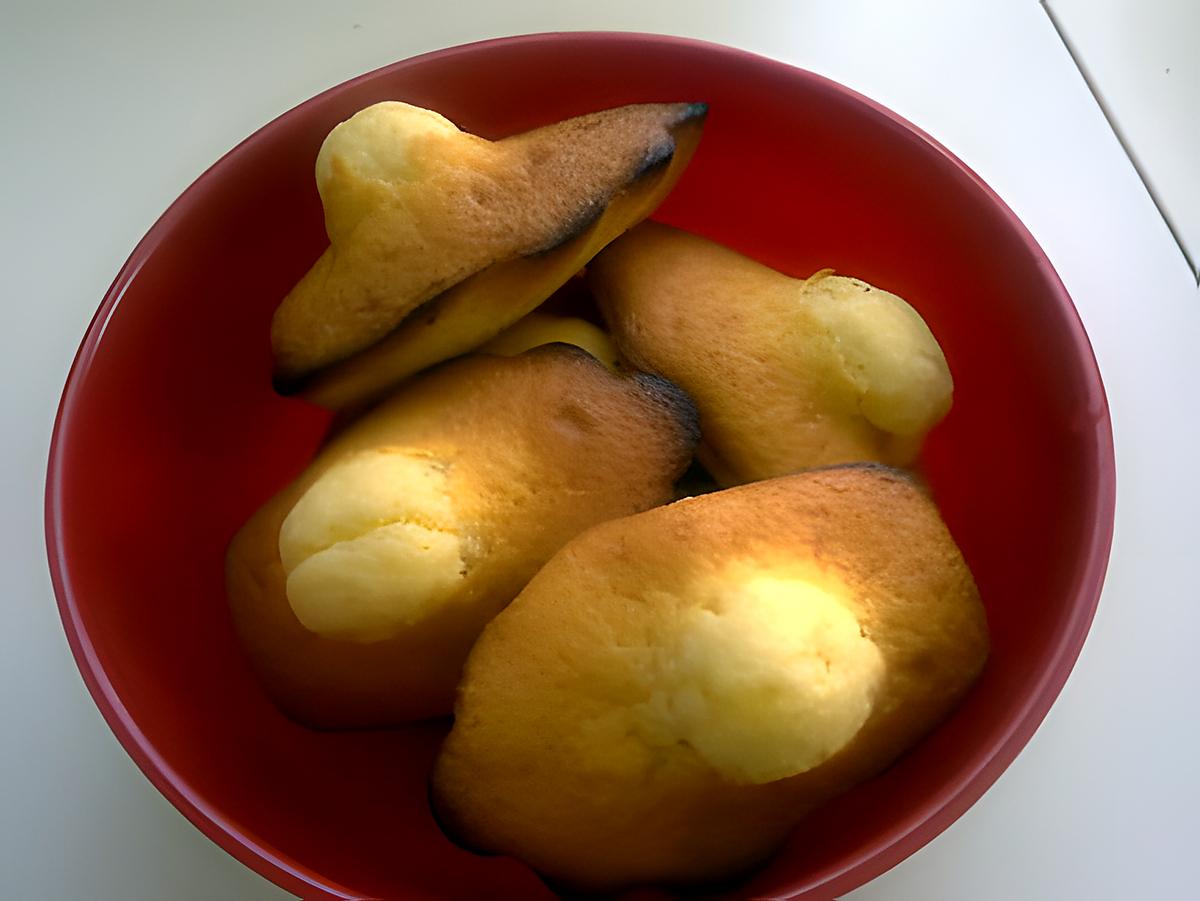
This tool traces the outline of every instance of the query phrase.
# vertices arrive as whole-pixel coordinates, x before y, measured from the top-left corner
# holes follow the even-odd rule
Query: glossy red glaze
[[[831,896],[867,881],[932,839],[984,792],[1033,733],[1069,674],[1097,605],[1113,527],[1114,467],[1109,418],[1100,377],[1073,305],[1042,251],[1006,206],[965,166],[919,130],[869,100],[818,76],[742,52],[681,39],[615,34],[565,34],[506,39],[433,53],[364,75],[302,104],[257,132],[202,175],[156,223],[117,276],[84,339],[62,399],[50,457],[46,513],[50,565],[65,628],[86,682],[114,732],[153,783],[209,837],[268,878],[304,897],[537,897],[548,894],[536,876],[513,859],[475,857],[445,841],[427,811],[425,781],[443,726],[354,734],[322,734],[296,726],[276,712],[256,685],[233,635],[223,596],[222,557],[229,538],[247,516],[307,462],[328,423],[325,414],[270,392],[268,326],[273,308],[325,244],[312,167],[321,140],[334,124],[374,101],[397,98],[439,110],[469,130],[496,137],[587,111],[637,101],[706,100],[712,107],[696,160],[657,218],[701,232],[797,276],[831,265],[903,295],[921,311],[944,347],[956,380],[955,407],[929,443],[924,469],[979,582],[995,646],[985,675],[958,714],[890,770],[807,820],[771,864],[735,894]]]

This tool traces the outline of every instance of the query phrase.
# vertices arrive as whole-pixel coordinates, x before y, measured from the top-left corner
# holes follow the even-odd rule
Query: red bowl
[[[868,99],[816,75],[742,52],[688,40],[622,34],[556,34],[498,40],[427,54],[354,79],[301,105],[261,129],[204,173],[156,223],[122,268],[84,338],[63,393],[50,454],[45,518],[50,565],[65,629],[83,676],[113,731],[150,780],[202,831],[250,867],[303,897],[541,897],[549,892],[515,859],[476,857],[445,840],[426,809],[426,777],[445,725],[344,735],[310,732],[279,715],[256,684],[233,634],[223,595],[222,560],[227,542],[246,516],[304,467],[328,426],[325,413],[271,393],[268,327],[273,308],[326,242],[312,168],[319,145],[331,126],[372,102],[395,98],[437,109],[471,131],[495,137],[588,111],[636,101],[706,100],[712,109],[698,155],[656,218],[700,232],[798,276],[830,265],[898,293],[918,307],[941,342],[957,382],[954,410],[930,439],[922,467],[978,581],[990,620],[994,650],[986,672],[959,712],[888,771],[808,819],[772,863],[736,893],[824,897],[847,892],[893,865],[938,834],[985,791],[1031,736],[1063,684],[1084,640],[1097,604],[1113,528],[1115,474],[1109,416],[1099,372],[1073,305],[1043,252],[1005,204],[964,165],[921,131]]]

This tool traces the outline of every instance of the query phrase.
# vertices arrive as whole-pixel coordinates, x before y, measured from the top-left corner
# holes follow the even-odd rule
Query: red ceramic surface
[[[542,897],[548,891],[514,859],[475,857],[445,841],[426,809],[426,775],[445,725],[360,734],[323,734],[300,728],[279,715],[256,686],[231,629],[223,597],[222,560],[227,541],[246,517],[306,464],[328,423],[324,414],[271,392],[268,326],[273,308],[326,243],[312,171],[316,151],[330,127],[371,102],[396,98],[437,109],[471,131],[496,137],[576,114],[635,101],[706,100],[712,109],[696,160],[656,218],[700,232],[798,276],[831,265],[905,296],[921,311],[944,347],[956,380],[955,409],[932,437],[922,466],[983,591],[995,644],[986,674],[957,714],[886,773],[808,819],[772,863],[735,893],[828,897],[861,884],[928,842],[982,794],[1034,732],[1069,673],[1094,615],[1114,524],[1114,468],[1109,420],[1101,380],[1073,305],[1041,250],[1006,206],[963,163],[898,116],[834,83],[780,63],[712,45],[652,36],[572,34],[505,39],[425,55],[357,78],[290,111],[242,143],[197,180],[152,228],[116,278],[84,339],[63,395],[50,456],[46,514],[50,564],[64,625],[86,682],[116,735],[153,783],[206,835],[279,885],[307,897]]]

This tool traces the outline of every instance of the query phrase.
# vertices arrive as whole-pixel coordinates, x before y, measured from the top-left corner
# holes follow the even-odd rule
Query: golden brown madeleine
[[[621,353],[636,367],[664,375],[692,395],[701,413],[702,441],[698,457],[721,484],[731,485],[842,462],[875,461],[902,467],[915,459],[925,435],[950,409],[953,384],[942,351],[919,314],[901,298],[861,281],[822,271],[805,280],[793,279],[709,240],[655,223],[645,223],[615,242],[588,267],[588,278]]]
[[[571,119],[494,142],[461,131],[437,113],[393,101],[368,107],[330,132],[316,164],[331,246],[277,309],[272,330],[278,385],[328,407],[341,408],[373,398],[394,383],[437,362],[478,347],[546,299],[607,243],[653,211],[679,178],[699,140],[706,112],[704,104],[645,104],[622,107]]]
[[[317,727],[373,726],[449,714],[463,659],[485,623],[511,600],[543,563],[567,540],[594,523],[640,511],[671,499],[673,484],[689,463],[697,434],[694,409],[684,394],[657,376],[615,374],[578,348],[550,344],[512,358],[480,354],[449,363],[411,382],[332,440],[299,478],[256,513],[232,541],[227,558],[227,590],[238,631],[268,691],[288,714]]]
[[[456,722],[436,765],[432,797],[436,813],[451,835],[471,848],[519,856],[558,886],[581,892],[606,892],[637,884],[691,885],[737,874],[770,854],[799,819],[818,804],[880,771],[949,713],[981,670],[987,653],[986,622],[973,579],[931,500],[903,473],[870,463],[788,476],[698,497],[594,527],[565,545],[484,632],[467,661],[456,705]]]
[[[480,348],[480,352],[511,356],[542,345],[554,343],[570,344],[586,351],[610,369],[617,371],[620,367],[619,355],[610,335],[601,328],[579,317],[554,315],[536,311],[525,316]]]

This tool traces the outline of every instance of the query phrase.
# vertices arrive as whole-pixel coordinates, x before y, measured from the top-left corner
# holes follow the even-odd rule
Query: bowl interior
[[[844,891],[887,867],[944,828],[990,784],[1036,727],[1074,660],[1097,599],[1112,522],[1112,457],[1107,412],[1097,371],[1070,302],[1039,250],[1003,205],[953,158],[896,117],[830,82],[771,61],[688,41],[616,35],[571,35],[489,42],[404,62],[333,89],[273,122],[215,165],[162,217],[123,271],[87,337],[64,398],[51,461],[48,514],[51,563],[68,632],[90,686],[119,737],[157,785],[206,832],[247,863],[294,891],[371,897],[547,895],[536,877],[516,860],[474,857],[445,840],[427,812],[425,779],[445,724],[357,734],[323,734],[298,727],[277,713],[258,688],[234,638],[223,595],[222,560],[227,541],[248,515],[304,466],[329,423],[325,413],[271,393],[268,327],[273,308],[325,245],[312,165],[323,137],[334,124],[370,102],[397,98],[439,110],[469,130],[495,137],[579,113],[635,101],[707,100],[711,117],[695,161],[656,218],[715,238],[793,275],[832,266],[903,295],[921,311],[946,351],[956,381],[955,408],[929,441],[922,468],[980,584],[995,644],[986,674],[958,713],[890,770],[805,821],[786,850],[742,892]]]

